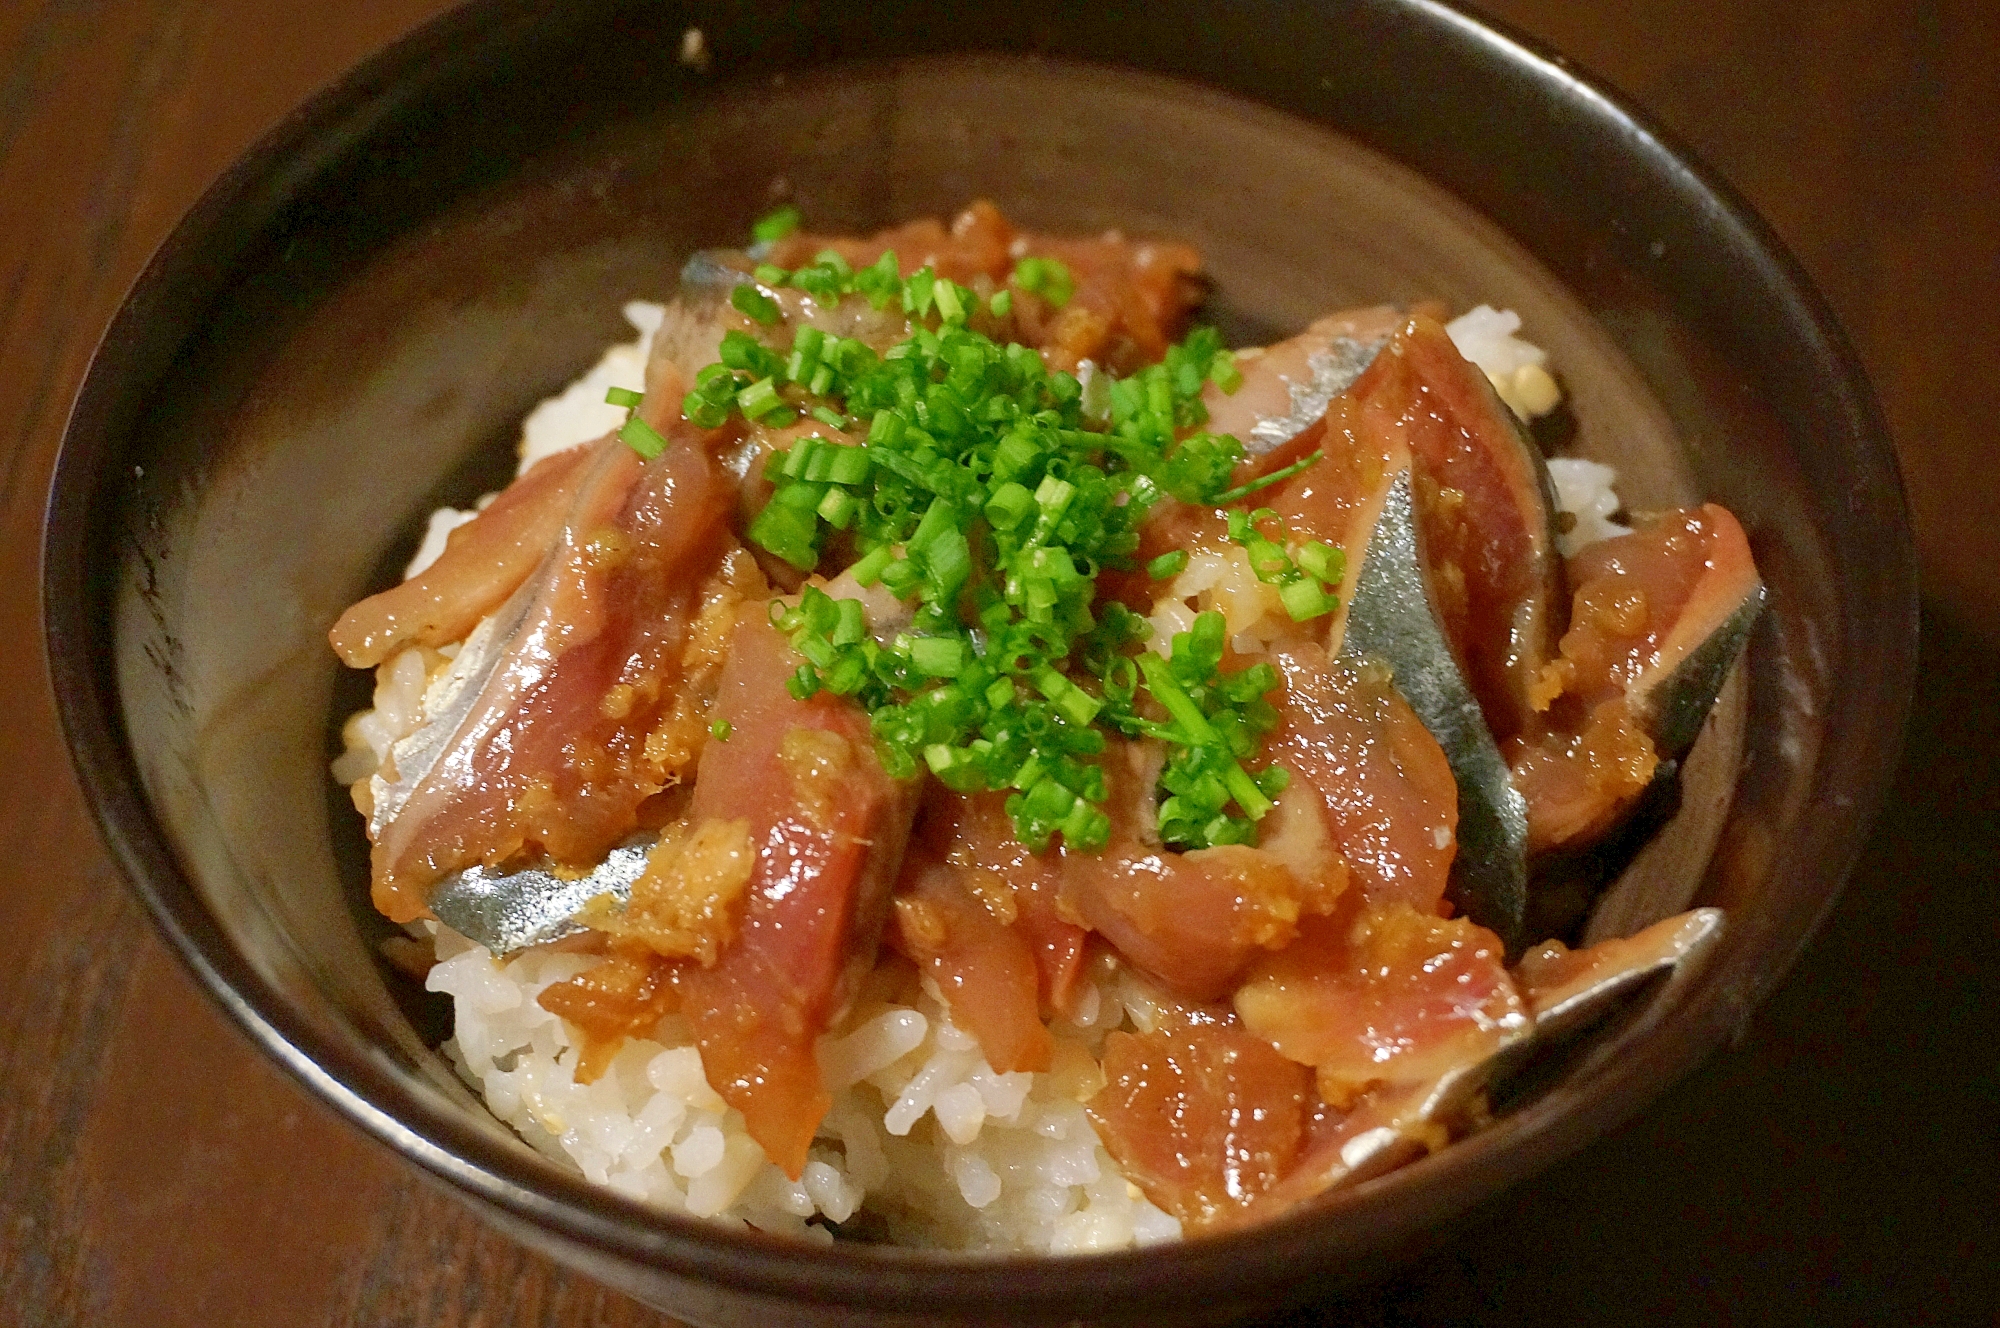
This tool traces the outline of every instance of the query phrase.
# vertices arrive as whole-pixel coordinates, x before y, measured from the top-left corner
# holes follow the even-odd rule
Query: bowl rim
[[[1886,425],[1852,345],[1802,267],[1742,197],[1618,91],[1512,27],[1443,0],[1360,0],[1474,47],[1624,139],[1626,152],[1704,212],[1724,248],[1742,250],[1804,341],[1846,430],[1857,480],[1867,480],[1888,542],[1879,549],[1881,602],[1867,625],[1870,724],[1828,733],[1814,764],[1814,788],[1827,781],[1830,756],[1859,776],[1842,820],[1815,844],[1811,874],[1832,884],[1795,933],[1782,939],[1754,988],[1717,992],[1649,1036],[1669,1046],[1666,1076],[1607,1075],[1602,1096],[1537,1116],[1533,1108],[1392,1175],[1352,1188],[1339,1204],[1241,1231],[1143,1250],[1076,1256],[968,1256],[883,1246],[817,1247],[658,1213],[569,1176],[411,1095],[388,1069],[320,1034],[238,955],[182,870],[143,796],[123,727],[93,573],[102,554],[90,542],[112,487],[108,470],[181,341],[148,330],[198,307],[230,281],[192,274],[190,255],[216,250],[218,234],[312,179],[313,146],[359,138],[469,49],[494,49],[536,22],[529,0],[492,0],[442,13],[375,54],[293,110],[215,180],[152,254],[105,331],[75,397],[51,481],[42,542],[43,644],[62,726],[85,799],[122,874],[204,992],[272,1059],[369,1136],[480,1204],[596,1255],[791,1301],[918,1312],[989,1309],[999,1292],[1024,1310],[1066,1315],[1168,1295],[1156,1278],[1163,1261],[1217,1295],[1267,1278],[1272,1258],[1311,1268],[1338,1229],[1375,1233],[1374,1246],[1455,1213],[1585,1144],[1640,1109],[1735,1032],[1817,929],[1854,864],[1899,754],[1915,674],[1916,578],[1907,508]],[[1425,1203],[1423,1190],[1440,1173],[1460,1178],[1449,1204]],[[1861,637],[1843,601],[1845,639]]]

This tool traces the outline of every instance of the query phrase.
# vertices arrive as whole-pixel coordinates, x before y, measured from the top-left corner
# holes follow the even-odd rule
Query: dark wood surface
[[[2000,687],[2000,439],[2000,8],[1982,0],[1641,0],[1627,7],[1571,0],[1503,0],[1496,11],[1631,92],[1743,190],[1797,252],[1842,317],[1873,375],[1899,442],[1926,574],[1924,670],[1907,756],[1865,857],[1824,932],[1741,1039],[1634,1124],[1473,1217],[1437,1255],[1364,1300],[1305,1311],[1289,1322],[1992,1322],[2000,1313],[2000,1079],[1990,1022],[2000,975],[1994,870],[2000,863]],[[38,649],[37,546],[46,480],[69,402],[101,329],[151,249],[198,194],[253,138],[321,83],[445,6],[438,0],[16,0],[0,9],[0,634],[0,864],[0,1323],[79,1325],[653,1325],[672,1321],[511,1245],[307,1097],[229,1026],[152,934],[100,849],[70,777]]]

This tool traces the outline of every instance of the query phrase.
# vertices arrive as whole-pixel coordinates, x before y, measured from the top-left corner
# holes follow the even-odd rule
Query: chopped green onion
[[[776,301],[749,284],[735,286],[730,297],[730,305],[763,326],[774,326],[781,320],[782,313]]]
[[[922,637],[911,642],[910,653],[913,666],[927,677],[955,678],[964,667],[966,656],[965,643],[958,638]]]
[[[611,386],[606,393],[606,404],[630,408],[639,408],[643,399],[643,393],[619,386]]]
[[[710,727],[710,733],[717,741],[727,741],[731,735],[732,725],[727,719],[717,718]]]
[[[667,446],[667,440],[642,419],[634,414],[620,429],[619,436],[622,441],[643,459],[650,460],[662,454]]]
[[[884,544],[867,554],[849,569],[858,584],[865,588],[871,587],[879,582],[883,571],[895,558],[894,550]]]
[[[926,770],[955,791],[1012,790],[1004,803],[1023,844],[1101,848],[1111,832],[1103,757],[1110,733],[1166,742],[1159,784],[1160,837],[1178,848],[1252,842],[1284,772],[1246,766],[1277,719],[1265,697],[1278,683],[1268,664],[1224,674],[1226,630],[1219,614],[1205,613],[1161,655],[1141,649],[1152,627],[1124,603],[1097,599],[1097,577],[1106,569],[1170,579],[1188,566],[1185,550],[1141,561],[1141,527],[1163,497],[1214,506],[1228,492],[1244,449],[1234,438],[1202,432],[1201,392],[1235,373],[1214,332],[1200,328],[1156,364],[1124,379],[1051,372],[1031,347],[998,344],[966,325],[975,312],[1010,317],[1015,295],[1005,290],[985,301],[926,267],[904,279],[893,253],[857,270],[830,250],[796,271],[758,270],[761,283],[798,289],[829,306],[859,298],[912,315],[909,337],[884,351],[803,325],[780,351],[741,329],[724,335],[717,364],[700,370],[682,408],[701,427],[720,428],[736,413],[769,428],[805,417],[866,440],[804,435],[765,461],[772,496],[749,524],[750,543],[804,572],[823,571],[822,554],[836,549],[856,583],[904,600],[907,629],[886,644],[870,636],[862,605],[810,587],[772,618],[804,661],[787,688],[802,699],[824,689],[865,709],[884,768],[900,779]],[[1321,583],[1333,550],[1301,549],[1308,571],[1293,561],[1269,512],[1230,511],[1229,530],[1263,576],[1296,604]],[[1074,277],[1054,259],[1017,264],[1014,287],[1056,306],[1074,297]],[[783,309],[747,284],[737,305],[754,318],[769,304],[774,334]]]
[[[1017,527],[1034,505],[1033,497],[1026,488],[1015,482],[1009,481],[999,487],[985,505],[984,514],[990,524],[997,530],[1010,531]]]
[[[737,405],[747,419],[756,420],[781,408],[783,404],[777,393],[773,378],[762,378],[737,394]]]
[[[869,453],[864,447],[835,446],[829,448],[826,478],[831,482],[846,485],[858,485],[868,478],[870,468]]]
[[[1324,449],[1315,449],[1312,453],[1290,465],[1225,492],[1215,499],[1217,505],[1226,505],[1264,488],[1284,481],[1302,472],[1322,458]]]
[[[1243,378],[1240,369],[1236,366],[1233,355],[1228,350],[1216,353],[1212,361],[1208,377],[1225,395],[1232,395],[1242,386]]]
[[[699,428],[708,429],[720,428],[727,420],[730,412],[729,405],[709,401],[698,392],[691,392],[682,400],[683,416]]]
[[[866,634],[866,624],[864,610],[860,600],[844,599],[836,602],[836,622],[831,637],[833,644],[843,646],[858,644]]]
[[[1344,555],[1341,550],[1314,539],[1301,546],[1296,556],[1296,561],[1301,568],[1321,582],[1330,585],[1336,584],[1343,578],[1345,570]]]
[[[934,287],[933,298],[942,320],[947,323],[956,323],[963,322],[965,317],[965,309],[959,297],[960,288],[948,280],[937,280]]]
[[[1302,578],[1279,587],[1279,594],[1285,608],[1294,621],[1305,621],[1332,611],[1338,607],[1338,598],[1330,593],[1318,582],[1309,578]]]
[[[858,508],[858,501],[847,490],[836,487],[829,489],[816,509],[817,514],[835,529],[845,530],[851,525]]]
[[[1012,282],[1017,288],[1037,294],[1053,307],[1060,308],[1065,306],[1073,296],[1074,282],[1068,267],[1057,259],[1031,256],[1019,259],[1012,275]]]
[[[778,208],[757,221],[752,228],[754,239],[760,243],[770,243],[784,238],[796,231],[801,221],[801,214],[795,206],[787,204]]]
[[[934,305],[937,279],[933,270],[928,266],[919,270],[904,282],[903,304],[904,310],[920,318],[928,314]]]

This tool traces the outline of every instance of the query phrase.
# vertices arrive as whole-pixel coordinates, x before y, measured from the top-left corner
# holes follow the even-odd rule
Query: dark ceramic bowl
[[[111,848],[175,949],[257,1043],[339,1111],[524,1241],[697,1323],[1183,1323],[1240,1314],[1379,1273],[1437,1223],[1574,1150],[1641,1107],[1740,1026],[1832,902],[1893,764],[1915,657],[1913,571],[1902,497],[1884,429],[1850,349],[1797,267],[1749,210],[1630,109],[1554,57],[1428,0],[1151,5],[1142,19],[1109,6],[719,5],[497,2],[473,5],[415,33],[309,103],[218,181],[154,257],[105,337],[73,413],[50,498],[45,555],[48,651],[75,760]],[[666,293],[689,250],[731,240],[782,195],[824,230],[863,229],[989,197],[1035,227],[1170,233],[1201,245],[1218,283],[1214,313],[1237,342],[1283,332],[1342,302],[1436,298],[1513,306],[1565,374],[1580,428],[1565,446],[1617,462],[1635,508],[1713,497],[1744,519],[1772,597],[1735,691],[1691,770],[1682,812],[1600,906],[1594,930],[1625,928],[1696,900],[1729,911],[1723,944],[1492,1128],[1431,1158],[1246,1234],[1114,1256],[996,1261],[863,1246],[814,1249],[655,1214],[555,1169],[487,1117],[434,1055],[435,1014],[374,958],[358,827],[325,773],[334,724],[366,691],[337,668],[323,635],[342,605],[388,578],[428,508],[493,486],[520,414],[621,336],[620,300]],[[680,60],[686,26],[702,27],[710,62]]]

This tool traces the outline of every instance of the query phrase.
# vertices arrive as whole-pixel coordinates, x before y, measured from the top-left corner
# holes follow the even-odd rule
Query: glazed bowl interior
[[[115,852],[184,958],[257,1041],[339,1109],[522,1237],[696,1321],[1189,1321],[1272,1303],[1301,1289],[1301,1266],[1362,1278],[1425,1228],[1582,1144],[1656,1094],[1733,1029],[1789,962],[1837,889],[1889,767],[1907,696],[1914,617],[1901,491],[1865,383],[1816,300],[1764,230],[1615,103],[1552,63],[1445,8],[1379,0],[1324,14],[1301,6],[1161,7],[1159,41],[1134,54],[1106,17],[1002,5],[969,20],[875,8],[868,20],[751,5],[687,16],[670,7],[480,5],[421,31],[310,104],[221,180],[161,250],[108,335],[73,416],[52,499],[46,563],[51,662],[80,771]],[[1681,810],[1599,904],[1590,929],[1617,933],[1695,902],[1728,910],[1725,941],[1489,1132],[1255,1233],[1126,1255],[1001,1262],[850,1245],[821,1251],[646,1212],[548,1164],[490,1118],[439,1058],[440,1011],[377,958],[359,821],[326,774],[341,715],[366,703],[368,680],[339,669],[324,634],[344,605],[395,576],[427,512],[503,484],[521,414],[623,338],[622,301],[666,296],[690,251],[740,241],[750,220],[784,198],[821,230],[858,232],[985,198],[1034,229],[1173,235],[1200,246],[1216,284],[1209,315],[1237,345],[1283,334],[1339,305],[1424,299],[1515,308],[1564,377],[1575,424],[1555,445],[1616,464],[1632,510],[1715,499],[1743,518],[1772,599],[1745,663],[1688,769]],[[704,27],[704,59],[679,59],[689,24]]]

